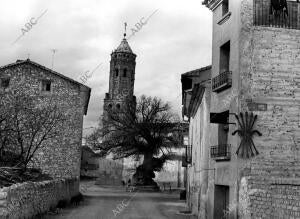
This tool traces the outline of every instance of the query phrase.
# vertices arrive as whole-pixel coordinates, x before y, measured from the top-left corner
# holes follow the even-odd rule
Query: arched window
[[[118,77],[119,75],[119,70],[117,69],[115,69],[115,77]]]
[[[123,73],[123,77],[126,77],[127,75],[127,69],[125,68]]]
[[[119,110],[121,108],[120,104],[116,104],[117,109]]]
[[[112,109],[112,104],[109,104],[108,107],[110,109]]]

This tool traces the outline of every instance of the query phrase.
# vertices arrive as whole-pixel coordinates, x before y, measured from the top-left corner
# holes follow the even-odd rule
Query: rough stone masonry
[[[242,25],[241,29],[240,54],[240,70],[242,87],[241,104],[242,111],[249,111],[248,104],[249,100],[255,102],[267,104],[267,110],[254,112],[258,115],[257,128],[264,136],[255,138],[255,142],[260,155],[248,163],[250,171],[245,181],[247,190],[256,189],[263,192],[254,193],[249,195],[249,207],[250,211],[248,216],[252,218],[300,218],[300,145],[300,126],[299,122],[300,100],[300,31],[291,29],[256,26],[253,25],[253,0],[243,0],[241,7],[241,19]]]
[[[59,107],[67,117],[67,121],[63,127],[58,127],[60,135],[56,138],[49,141],[45,142],[45,146],[38,150],[31,165],[38,168],[41,168],[43,172],[48,174],[55,178],[75,178],[80,176],[80,165],[83,119],[83,115],[87,113],[87,110],[91,89],[67,77],[38,64],[28,59],[24,61],[18,61],[0,68],[0,78],[9,78],[9,87],[6,89],[0,89],[0,93],[2,97],[12,95],[17,92],[28,95],[34,98],[37,104],[42,104],[49,101]],[[49,91],[42,91],[41,87],[44,80],[51,83]]]

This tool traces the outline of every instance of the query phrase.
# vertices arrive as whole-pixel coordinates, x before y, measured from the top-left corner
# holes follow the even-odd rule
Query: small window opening
[[[229,71],[230,63],[230,41],[228,41],[228,42],[221,46],[220,49],[220,73],[226,72]]]
[[[43,80],[42,83],[42,91],[45,91],[50,92],[51,90],[51,81],[47,80]]]
[[[8,88],[10,83],[10,79],[8,78],[2,78],[1,81],[1,87],[4,88]]]
[[[222,16],[223,16],[228,13],[229,9],[229,0],[223,0],[222,5]]]

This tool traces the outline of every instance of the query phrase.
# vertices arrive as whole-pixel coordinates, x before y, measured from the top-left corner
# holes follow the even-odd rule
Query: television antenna
[[[53,70],[54,62],[54,56],[57,51],[57,49],[51,49],[52,53],[53,53],[52,56],[52,65],[51,70]]]

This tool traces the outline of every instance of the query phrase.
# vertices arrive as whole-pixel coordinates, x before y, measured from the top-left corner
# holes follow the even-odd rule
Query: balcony
[[[278,28],[296,29],[300,30],[300,4],[298,0],[291,1],[287,1],[287,3],[286,8],[279,10],[274,10],[274,7],[271,7],[271,0],[254,0],[254,25],[257,26],[275,27]]]
[[[230,71],[225,71],[212,79],[212,91],[215,92],[220,92],[230,87],[231,87],[232,83],[232,72]]]
[[[231,147],[230,146],[232,145],[226,144],[219,144],[221,145],[213,146],[211,148],[211,158],[217,161],[218,159],[218,161],[223,160],[223,161],[228,160],[230,160],[231,156],[231,150],[230,152]]]

